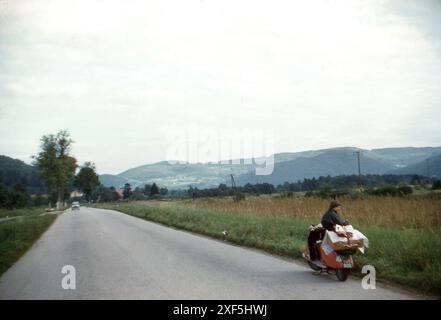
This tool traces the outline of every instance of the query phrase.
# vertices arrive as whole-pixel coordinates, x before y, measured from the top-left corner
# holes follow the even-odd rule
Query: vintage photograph
[[[270,301],[327,300],[440,300],[441,292],[441,0],[273,0],[0,0],[0,300],[161,300],[168,318],[272,317],[276,309]],[[209,306],[203,301],[220,301]]]

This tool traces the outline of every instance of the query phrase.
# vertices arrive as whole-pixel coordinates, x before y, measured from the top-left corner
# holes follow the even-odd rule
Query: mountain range
[[[108,187],[113,186],[117,188],[121,187],[128,182],[134,187],[155,182],[160,186],[172,189],[186,189],[190,186],[201,188],[216,187],[221,183],[231,185],[230,175],[234,176],[237,185],[260,183],[266,182],[276,185],[315,177],[326,176],[350,175],[358,173],[358,168],[356,152],[360,152],[361,174],[413,174],[441,178],[441,147],[401,148],[389,148],[368,150],[351,147],[338,148],[274,154],[274,171],[269,175],[256,175],[257,163],[261,163],[262,158],[255,161],[249,159],[230,161],[223,163],[196,163],[181,162],[174,164],[165,161],[141,166],[127,170],[116,175],[108,174],[103,174],[99,176],[101,183]],[[18,183],[25,185],[31,192],[44,192],[44,185],[37,173],[36,168],[19,160],[4,156],[0,156],[0,184],[11,187]]]
[[[165,161],[141,166],[127,170],[117,175],[100,174],[100,182],[106,186],[122,187],[127,182],[134,187],[155,182],[159,185],[172,189],[185,189],[191,186],[200,188],[215,187],[222,183],[230,184],[230,175],[234,175],[237,185],[243,185],[247,183],[271,183],[275,185],[287,182],[294,182],[308,178],[323,176],[349,175],[358,173],[358,168],[356,152],[360,152],[361,174],[416,174],[435,177],[441,177],[441,147],[424,147],[388,148],[367,150],[353,147],[345,147],[288,153],[290,152],[274,154],[274,171],[268,175],[256,175],[255,170],[259,165],[249,159],[238,161],[228,161],[224,163],[195,163],[181,162],[172,164]]]

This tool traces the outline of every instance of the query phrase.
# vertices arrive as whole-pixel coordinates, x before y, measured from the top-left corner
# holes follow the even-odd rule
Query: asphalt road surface
[[[0,278],[0,299],[410,299],[419,297],[394,289],[378,287],[374,290],[362,290],[360,279],[353,277],[344,282],[337,281],[335,276],[323,274],[317,275],[302,263],[276,257],[268,254],[166,227],[114,211],[84,208],[79,211],[67,211],[59,216],[50,228],[19,261]],[[75,268],[76,286],[74,290],[63,289],[62,280],[65,275],[60,272],[65,265],[71,265]]]

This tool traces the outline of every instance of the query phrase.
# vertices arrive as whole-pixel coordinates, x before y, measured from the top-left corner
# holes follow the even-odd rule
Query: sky
[[[111,0],[0,0],[0,153],[30,163],[30,156],[37,153],[41,135],[68,129],[75,141],[73,153],[79,162],[94,161],[99,173],[117,173],[136,166],[181,156],[173,150],[177,146],[192,144],[217,151],[205,153],[204,160],[228,159],[236,157],[231,147],[219,148],[218,141],[240,140],[242,145],[249,146],[246,136],[265,137],[253,139],[255,148],[242,148],[241,155],[255,157],[274,152],[290,152],[334,147],[353,146],[369,149],[387,147],[420,146],[441,146],[441,0],[415,0],[348,1],[326,0],[297,1],[219,0],[134,1]]]

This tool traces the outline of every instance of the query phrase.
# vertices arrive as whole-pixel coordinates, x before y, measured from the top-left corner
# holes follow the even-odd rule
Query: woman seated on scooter
[[[310,258],[312,261],[320,259],[320,254],[316,244],[317,241],[323,239],[326,230],[334,231],[335,225],[348,225],[347,221],[342,219],[340,215],[342,209],[342,205],[336,201],[331,201],[328,211],[323,215],[321,222],[322,228],[314,228],[310,233],[308,239],[309,250],[310,254]]]
[[[339,214],[340,214],[342,210],[342,206],[339,202],[335,201],[331,201],[328,211],[323,215],[321,222],[322,226],[327,230],[334,231],[335,225],[340,225],[344,226],[348,225],[348,223],[345,219],[344,221]]]

